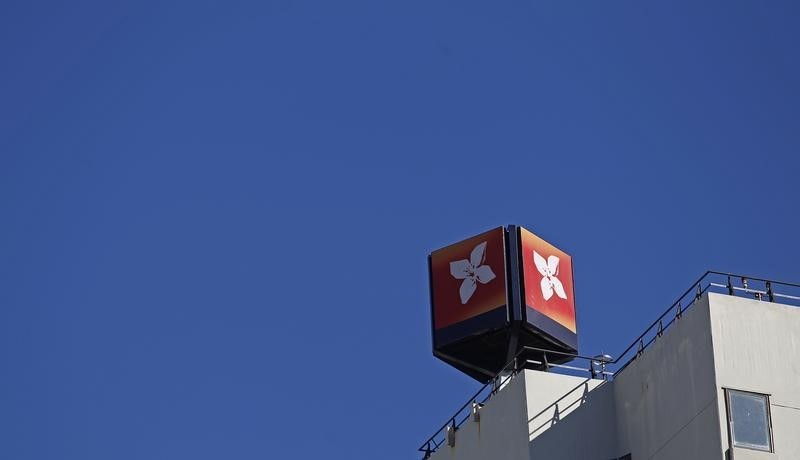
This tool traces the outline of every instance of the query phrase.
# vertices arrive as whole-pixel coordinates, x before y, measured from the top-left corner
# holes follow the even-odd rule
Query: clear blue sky
[[[800,63],[797,1],[405,1],[49,2],[6,0],[0,3],[0,455],[5,459],[125,459],[416,458],[415,449],[478,385],[431,356],[426,261],[428,251],[498,225],[514,223],[528,227],[573,255],[582,353],[617,352],[707,268],[799,281]]]

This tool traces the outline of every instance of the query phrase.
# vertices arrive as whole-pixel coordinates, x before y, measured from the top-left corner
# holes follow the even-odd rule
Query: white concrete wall
[[[701,299],[611,382],[531,371],[518,375],[481,409],[481,423],[469,421],[457,432],[455,447],[443,446],[432,459],[463,460],[494,459],[607,460],[631,453],[633,459],[662,460],[800,460],[800,308],[710,293]],[[770,394],[774,447],[774,454],[737,448],[728,458],[727,422],[723,387]]]
[[[431,460],[474,460],[497,459],[522,460],[528,459],[528,440],[525,379],[523,374],[519,374],[506,385],[480,409],[480,422],[466,421],[456,433],[456,441],[454,446],[443,445],[431,456]]]
[[[729,449],[725,399],[723,387],[769,394],[771,407],[774,445],[774,455],[746,449],[734,449],[733,460],[776,459],[789,460],[800,459],[800,308],[750,299],[710,293],[710,313],[718,394],[717,403],[723,451]]]
[[[615,395],[620,455],[630,452],[633,459],[674,460],[705,460],[720,459],[720,432],[714,369],[714,357],[710,332],[710,317],[707,299],[702,298],[623,371],[616,375],[613,383]]]
[[[568,416],[531,438],[531,459],[570,460],[605,460],[631,453],[633,459],[676,460],[698,460],[721,459],[720,433],[709,308],[707,299],[701,299],[640,356],[610,382],[589,391]],[[540,393],[543,399],[554,401],[559,398],[543,379],[528,381],[529,414],[533,413],[530,395]],[[576,401],[575,395],[570,394],[564,401]],[[542,425],[537,419],[534,428]]]
[[[531,441],[562,420],[589,400],[589,392],[593,390],[603,382],[602,380],[577,377],[547,372],[525,370],[525,377],[529,437]]]
[[[586,457],[571,455],[571,452],[580,452],[580,448],[576,450],[557,447],[560,442],[558,433],[572,433],[585,431],[577,425],[584,425],[587,430],[594,424],[594,428],[581,438],[593,452],[597,452],[597,443],[605,442],[611,446],[605,450],[609,452],[616,450],[616,437],[613,423],[597,425],[597,417],[608,416],[613,409],[612,392],[609,384],[604,405],[593,395],[603,381],[557,374],[526,370],[518,375],[499,391],[480,411],[480,422],[467,421],[456,433],[455,447],[444,445],[432,456],[433,460],[464,460],[495,459],[526,460],[530,458],[540,458],[572,460]],[[541,453],[550,451],[552,445],[561,457]],[[548,433],[552,427],[557,425],[566,429],[554,431],[553,435]],[[532,451],[541,444],[540,453],[533,457]],[[610,431],[610,435],[596,429],[599,425]],[[545,436],[543,441],[533,440],[543,432]],[[586,414],[579,421],[576,413]],[[579,409],[585,406],[592,407],[584,412]]]
[[[559,399],[559,405],[565,404],[565,408],[571,406],[568,411],[560,409],[558,415],[559,419],[553,416],[552,407],[544,411],[551,419],[542,421],[541,417],[528,417],[533,422],[530,428],[537,428],[546,423],[546,429],[539,429],[530,444],[530,458],[534,460],[573,460],[577,459],[602,460],[617,458],[618,450],[613,383],[597,380],[579,379],[579,391],[571,391]],[[531,394],[536,394],[539,387],[528,384],[529,406]],[[536,415],[541,411],[532,414],[529,408],[529,414]]]

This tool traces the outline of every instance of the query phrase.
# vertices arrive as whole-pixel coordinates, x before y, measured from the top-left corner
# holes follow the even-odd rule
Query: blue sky
[[[6,0],[0,4],[0,436],[0,458],[17,459],[415,458],[415,449],[478,385],[431,356],[426,260],[429,251],[501,224],[523,224],[573,255],[582,353],[618,352],[706,269],[744,272],[791,281],[800,281],[797,208],[800,135],[800,34],[797,2],[463,1],[41,2]]]

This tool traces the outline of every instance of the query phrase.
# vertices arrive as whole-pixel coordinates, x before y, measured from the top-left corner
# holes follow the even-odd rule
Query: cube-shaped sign
[[[500,227],[432,252],[429,258],[434,346],[440,346],[460,339],[505,325],[507,321],[506,247],[504,228]]]
[[[573,278],[572,259],[569,255],[527,230],[519,227],[519,244],[521,255],[522,286],[525,306],[525,317],[529,325],[543,332],[570,349],[577,350],[577,334],[575,300]]]
[[[525,356],[518,356],[527,362],[563,363],[571,360],[570,353],[577,352],[577,334],[571,257],[522,227],[511,226],[507,229],[500,227],[432,252],[429,257],[433,346],[434,355],[480,381],[487,382],[526,346]]]

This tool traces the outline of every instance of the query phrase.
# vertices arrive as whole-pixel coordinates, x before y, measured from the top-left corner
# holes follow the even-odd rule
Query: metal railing
[[[430,437],[417,450],[423,453],[425,460],[452,436],[458,428],[472,416],[495,394],[508,383],[521,371],[527,368],[534,368],[570,374],[588,374],[591,378],[612,379],[621,372],[653,343],[707,292],[716,292],[741,297],[750,297],[758,300],[800,306],[800,284],[776,281],[762,278],[715,271],[707,271],[699,278],[621,353],[614,358],[607,355],[590,357],[531,347],[522,347],[513,359],[497,374],[470,398]],[[563,361],[565,357],[569,359],[568,363],[557,364],[551,363],[547,356],[556,358],[551,361]],[[542,357],[536,360],[525,358],[532,355]],[[574,365],[574,361],[582,362],[582,365]]]
[[[487,383],[485,384],[470,398],[427,440],[422,444],[418,450],[426,455],[422,458],[427,458],[447,441],[447,434],[456,430],[466,421],[495,394],[507,384],[521,371],[532,366],[548,370],[557,369],[563,372],[589,372],[592,378],[608,378],[614,374],[605,369],[606,364],[610,362],[610,356],[606,359],[599,357],[594,358],[531,347],[522,347],[511,361]],[[548,363],[547,355],[554,356],[569,357],[573,360],[580,359],[590,363],[585,367],[572,366],[565,364],[558,364]],[[530,353],[541,354],[543,360],[520,359]]]

